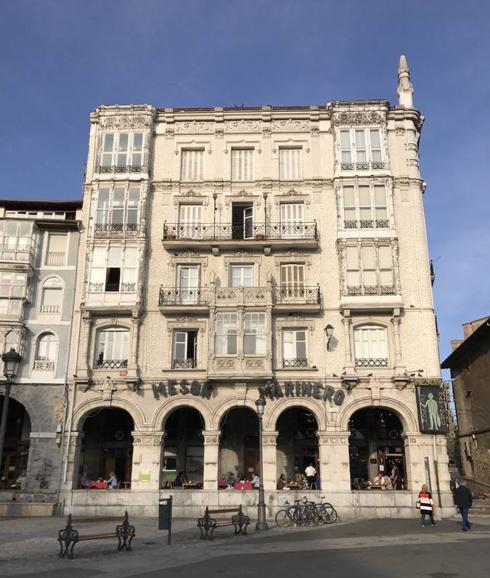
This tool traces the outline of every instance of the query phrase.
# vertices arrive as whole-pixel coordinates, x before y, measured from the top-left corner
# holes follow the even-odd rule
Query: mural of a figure
[[[426,402],[421,404],[421,406],[427,409],[429,414],[430,421],[430,425],[431,429],[438,430],[441,426],[441,420],[439,412],[439,406],[432,393],[428,393]]]

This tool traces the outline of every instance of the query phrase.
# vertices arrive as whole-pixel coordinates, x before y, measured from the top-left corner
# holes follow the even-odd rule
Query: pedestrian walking
[[[454,493],[454,503],[458,508],[461,514],[462,518],[462,531],[466,531],[471,529],[471,525],[469,521],[469,510],[471,509],[472,505],[473,498],[471,492],[467,486],[465,480],[462,480],[457,488]]]
[[[436,526],[433,515],[433,501],[431,493],[428,488],[427,484],[423,484],[420,492],[418,496],[418,506],[420,510],[421,516],[421,524],[424,528],[428,523],[426,525],[426,518],[428,517],[432,526]]]

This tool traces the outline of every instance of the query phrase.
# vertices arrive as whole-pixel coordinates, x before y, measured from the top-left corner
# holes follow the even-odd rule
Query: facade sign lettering
[[[205,399],[210,399],[214,387],[208,381],[201,382],[197,380],[190,381],[183,379],[179,382],[176,380],[169,380],[166,382],[160,382],[157,384],[152,384],[152,388],[155,399],[160,399],[160,397],[172,397],[178,395],[191,395]]]
[[[345,398],[345,391],[342,389],[336,389],[331,386],[315,381],[286,381],[281,385],[275,380],[267,383],[264,388],[259,388],[259,391],[272,400],[284,397],[311,397],[318,400],[329,401],[338,406],[343,405]]]

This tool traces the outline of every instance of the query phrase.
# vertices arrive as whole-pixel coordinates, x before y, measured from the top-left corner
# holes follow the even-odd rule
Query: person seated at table
[[[237,477],[236,481],[237,481],[241,483],[245,483],[247,481],[245,475],[242,473],[238,474]]]
[[[383,490],[385,490],[392,489],[392,482],[390,478],[390,477],[385,474],[381,476],[381,483],[380,483],[382,491]]]
[[[188,482],[186,474],[184,471],[179,471],[173,483],[173,487],[176,488],[182,488],[184,483]]]
[[[107,483],[107,488],[111,490],[119,488],[118,487],[119,483],[115,473],[114,472],[110,472],[109,477],[105,482]]]
[[[254,489],[259,489],[260,485],[260,477],[255,473],[251,481],[252,485]]]
[[[283,490],[286,486],[286,480],[285,475],[286,474],[282,473],[279,478],[277,482],[277,490]]]
[[[229,488],[233,488],[233,487],[237,481],[238,481],[233,472],[229,472],[227,475],[226,479],[226,483]]]
[[[91,484],[91,480],[89,479],[85,470],[82,470],[81,474],[80,475],[80,487],[83,488],[89,488]]]

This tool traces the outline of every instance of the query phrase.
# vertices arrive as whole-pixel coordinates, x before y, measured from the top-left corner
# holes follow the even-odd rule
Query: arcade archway
[[[370,407],[358,410],[351,417],[349,421],[350,438],[349,443],[350,469],[352,489],[392,489],[397,490],[406,489],[406,468],[402,435],[403,427],[398,415],[385,408]],[[381,484],[377,483],[383,477],[391,479],[385,479]]]
[[[31,422],[28,414],[23,405],[10,397],[8,407],[6,433],[3,456],[0,456],[1,461],[0,468],[0,489],[23,489],[25,482],[27,471],[29,453]],[[3,408],[4,397],[0,395],[0,416]]]
[[[257,414],[248,407],[232,407],[222,418],[220,426],[221,433],[219,455],[219,477],[223,478],[230,472],[238,479],[251,480],[254,474],[260,475],[259,452],[259,427]]]

